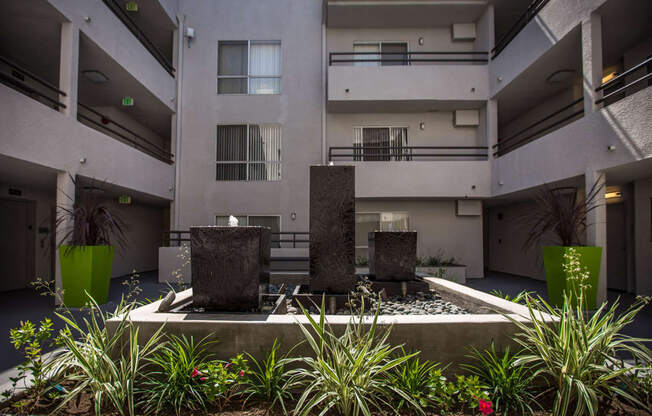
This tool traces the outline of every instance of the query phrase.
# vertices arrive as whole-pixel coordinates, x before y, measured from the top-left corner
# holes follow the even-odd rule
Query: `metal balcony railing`
[[[603,104],[608,105],[623,98],[627,95],[627,90],[646,81],[647,82],[644,88],[651,85],[652,77],[652,56],[648,56],[644,61],[629,69],[596,88],[596,92],[602,92],[602,97],[596,100],[596,104],[605,103]],[[633,80],[629,81],[626,78],[642,69],[645,69],[645,74]]]
[[[306,247],[309,242],[309,232],[272,232],[270,239],[270,246],[276,248],[291,248]],[[163,246],[168,247],[180,246],[184,243],[190,243],[190,232],[182,230],[163,231],[163,238],[162,242]]]
[[[347,160],[356,161],[413,161],[426,160],[457,159],[486,160],[488,157],[488,146],[374,146],[365,146],[329,147],[329,151],[328,155],[329,161]]]
[[[410,65],[414,63],[429,63],[433,64],[442,63],[477,63],[484,64],[488,63],[488,52],[484,51],[435,51],[431,52],[425,51],[420,51],[416,52],[329,52],[329,66],[336,64],[369,63],[391,64],[394,65]]]
[[[61,96],[68,96],[65,92],[24,68],[4,57],[0,56],[0,82],[56,110],[67,107],[60,100]]]
[[[175,76],[175,70],[171,62],[165,56],[137,25],[124,9],[124,3],[121,3],[115,0],[102,0],[105,4],[132,33],[164,68],[170,75]]]
[[[584,113],[583,103],[584,99],[580,98],[567,105],[547,116],[542,118],[513,134],[503,139],[499,139],[497,144],[492,145],[493,155],[499,157],[512,151],[550,132],[564,124],[566,124],[582,117]]]
[[[492,51],[492,59],[495,59],[529,22],[542,10],[549,1],[550,0],[533,0],[522,15],[517,19],[506,33],[498,39]]]
[[[121,141],[157,159],[169,164],[173,164],[173,154],[123,125],[115,121],[86,105],[79,102],[77,116],[79,120],[90,124],[95,127],[100,131],[107,133],[112,136],[116,136]]]

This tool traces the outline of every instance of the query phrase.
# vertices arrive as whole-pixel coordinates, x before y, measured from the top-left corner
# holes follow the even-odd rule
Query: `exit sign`
[[[138,4],[134,1],[130,1],[126,3],[126,10],[130,12],[137,12],[138,10]]]
[[[125,106],[133,106],[134,104],[134,99],[131,97],[123,97],[122,100],[122,105]]]
[[[129,205],[132,201],[131,200],[131,196],[127,195],[120,195],[119,198],[119,204]]]

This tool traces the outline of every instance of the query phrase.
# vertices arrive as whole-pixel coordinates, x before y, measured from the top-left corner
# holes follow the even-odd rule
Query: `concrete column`
[[[586,242],[588,246],[595,246],[602,247],[602,258],[599,277],[597,295],[597,303],[599,304],[607,300],[607,215],[606,198],[605,200],[606,191],[605,174],[588,169],[585,173],[585,187],[587,194],[595,184],[602,187],[595,199],[596,207],[588,213],[587,219]]]
[[[73,24],[69,22],[64,22],[61,26],[59,79],[59,88],[68,95],[61,96],[59,100],[67,106],[62,111],[69,116],[76,118],[77,114],[78,80],[79,48],[79,29]]]
[[[493,154],[496,149],[492,147],[498,143],[498,127],[497,100],[491,99],[487,101],[486,114],[486,129],[487,145],[489,149],[489,160],[491,161],[494,159]]]
[[[595,111],[600,107],[595,105],[596,98],[600,97],[601,93],[594,91],[601,84],[603,68],[602,57],[602,32],[601,17],[596,14],[592,14],[589,19],[582,22],[582,49],[583,71],[584,103],[584,108],[585,114]]]
[[[61,215],[62,207],[69,208],[73,207],[75,199],[75,187],[68,172],[57,172],[57,179],[56,204],[56,214],[58,218]],[[71,221],[67,221],[60,224],[58,228],[54,230],[55,238],[55,243],[57,247],[61,242],[62,238],[72,225]],[[62,289],[62,285],[61,272],[59,258],[59,249],[55,249],[55,286],[58,291]],[[60,299],[56,298],[57,304],[60,304]]]

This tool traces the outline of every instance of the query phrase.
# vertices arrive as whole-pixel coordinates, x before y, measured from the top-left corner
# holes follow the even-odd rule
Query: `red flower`
[[[200,380],[201,381],[203,382],[207,380],[207,377],[201,377]]]
[[[239,374],[241,377],[245,375],[244,371],[242,369]]]
[[[478,404],[479,402],[479,411],[484,415],[489,415],[493,413],[492,405],[493,405],[491,401],[487,400],[479,399]]]
[[[224,368],[228,368],[233,364],[230,362],[228,363],[224,366]]]
[[[192,372],[191,377],[193,378],[198,376],[203,375],[197,368],[198,367],[195,367]]]

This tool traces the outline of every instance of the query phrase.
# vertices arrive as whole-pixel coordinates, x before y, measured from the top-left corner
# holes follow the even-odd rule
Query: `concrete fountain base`
[[[514,343],[510,338],[516,331],[516,327],[503,313],[518,321],[527,322],[529,317],[527,307],[439,278],[424,278],[433,290],[437,291],[443,298],[466,309],[470,315],[380,315],[378,322],[381,327],[393,326],[389,341],[396,345],[405,344],[407,350],[421,350],[421,358],[442,363],[451,363],[450,371],[460,371],[459,364],[467,362],[468,347],[473,346],[479,349],[487,348],[493,340],[499,350]],[[269,350],[276,337],[285,351],[304,339],[298,324],[308,325],[308,321],[303,315],[239,313],[180,313],[173,310],[192,301],[192,288],[178,294],[170,312],[157,312],[159,301],[143,306],[132,311],[128,318],[140,328],[139,334],[143,342],[165,323],[165,333],[192,336],[198,341],[211,333],[219,342],[210,346],[218,359],[228,359],[242,352],[248,352],[258,358],[262,356],[264,351]],[[350,317],[339,315],[327,315],[327,322],[337,331],[343,331]],[[117,326],[120,318],[113,318],[106,323],[110,332]],[[306,345],[295,350],[295,354],[310,354]],[[372,321],[370,316],[365,322]]]

